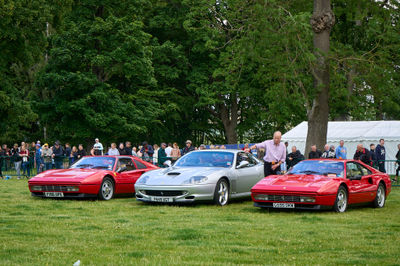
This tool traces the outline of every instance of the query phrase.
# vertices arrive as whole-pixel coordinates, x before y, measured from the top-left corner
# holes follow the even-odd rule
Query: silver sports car
[[[226,205],[231,198],[250,196],[250,190],[257,182],[263,178],[263,164],[251,154],[238,150],[203,150],[199,151],[193,151],[178,159],[174,165],[168,168],[151,171],[146,173],[139,178],[135,184],[136,198],[141,201],[150,202],[162,202],[166,203],[181,202],[191,202],[201,200],[212,200],[218,205]]]

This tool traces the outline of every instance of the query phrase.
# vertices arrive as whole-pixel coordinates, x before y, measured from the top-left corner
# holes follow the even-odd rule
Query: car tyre
[[[341,213],[345,212],[347,210],[348,200],[348,194],[346,189],[344,186],[340,186],[337,193],[336,199],[334,205],[334,211]]]
[[[100,200],[109,200],[113,198],[114,192],[114,184],[113,180],[109,177],[105,177],[102,182],[99,192],[98,196]]]
[[[227,180],[223,178],[218,181],[214,192],[214,201],[216,205],[223,206],[228,204],[230,196],[229,189],[229,185]]]
[[[377,190],[376,196],[373,202],[373,206],[376,208],[383,208],[385,204],[386,200],[386,193],[384,185],[381,183],[380,183]]]

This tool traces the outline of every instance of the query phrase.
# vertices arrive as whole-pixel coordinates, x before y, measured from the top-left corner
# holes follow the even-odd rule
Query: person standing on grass
[[[116,143],[112,143],[111,146],[111,147],[108,151],[108,155],[120,155],[120,154],[117,148],[116,147]]]
[[[25,146],[21,146],[21,148],[19,154],[22,159],[22,163],[23,175],[28,178],[30,177],[30,170],[29,163],[30,165],[29,158],[29,151]]]
[[[171,143],[168,143],[168,145],[165,149],[165,152],[167,157],[171,157],[171,153],[173,148]]]
[[[120,143],[118,149],[120,155],[128,155],[126,152],[126,151],[125,147],[123,143]]]
[[[377,166],[377,161],[376,157],[375,144],[371,143],[370,146],[370,153],[372,165],[372,167],[376,168]]]
[[[318,150],[316,145],[315,144],[311,146],[311,150],[308,155],[308,159],[314,159],[321,158],[322,154],[322,152]]]
[[[395,157],[396,157],[396,165],[397,163],[396,176],[395,180],[396,182],[399,176],[400,168],[400,144],[397,145],[398,149],[398,150]]]
[[[3,150],[0,146],[0,178],[3,179],[3,177],[2,170],[5,159],[4,160],[5,156],[5,151],[3,151]]]
[[[68,143],[65,144],[64,155],[67,159],[68,158],[69,167],[71,165],[72,165],[71,149],[70,144]]]
[[[165,150],[167,146],[166,143],[161,143],[161,147],[158,150],[158,157],[157,155],[158,161],[158,166],[160,167],[164,167],[164,163],[167,161],[167,157],[166,152]]]
[[[78,159],[78,150],[76,146],[73,146],[71,150],[70,159],[71,157],[71,165],[77,161]]]
[[[46,142],[43,146],[41,154],[44,164],[44,168],[45,170],[49,170],[52,169],[52,156],[53,154],[52,149],[50,149],[48,144]]]
[[[355,160],[359,160],[363,162],[368,165],[371,165],[371,158],[370,153],[368,149],[364,148],[362,144],[358,144],[357,147],[356,151],[353,158]]]
[[[52,156],[54,160],[56,170],[57,169],[63,169],[63,164],[64,152],[62,147],[59,142],[60,141],[56,141],[53,148],[53,152]]]
[[[347,159],[347,149],[348,148],[344,147],[344,141],[342,140],[340,140],[340,143],[338,147],[337,147],[335,152],[337,160],[338,159]]]
[[[19,148],[17,143],[16,142],[11,150],[12,160],[13,160],[15,169],[18,179],[20,179],[20,172],[22,163],[22,159],[20,155],[19,154],[20,148]]]
[[[305,159],[304,158],[304,157],[299,150],[298,151],[296,146],[292,146],[292,152],[288,154],[287,159],[287,163],[286,161],[287,167],[287,169],[289,169],[294,166],[299,162]]]
[[[385,155],[384,139],[380,139],[379,143],[376,148],[375,153],[376,153],[376,157],[378,164],[379,171],[386,173],[385,166]]]
[[[192,146],[192,142],[191,140],[187,140],[186,142],[186,146],[183,149],[181,153],[182,156],[190,152],[195,150],[196,149]]]
[[[139,157],[137,153],[137,149],[134,145],[134,147],[132,147],[132,155],[136,157]]]
[[[179,147],[177,143],[175,143],[177,142],[173,143],[173,148],[171,152],[171,158],[172,162],[175,162],[180,156],[181,158],[181,155]]]
[[[95,139],[95,145],[94,143],[93,149],[94,151],[93,152],[95,156],[103,155],[103,147],[102,143],[100,143],[98,138]]]
[[[79,160],[84,156],[86,156],[86,151],[84,149],[82,144],[80,144],[78,145],[77,160]]]
[[[132,155],[132,145],[130,141],[126,141],[125,144],[125,148],[124,148],[125,150],[124,155]]]
[[[263,157],[264,163],[264,176],[267,176],[279,173],[281,164],[285,162],[286,158],[286,149],[285,145],[281,142],[281,138],[282,134],[280,131],[276,131],[273,136],[273,140],[267,140],[261,143],[256,144],[251,147],[251,149],[265,149],[265,156]]]
[[[40,144],[37,144],[35,145],[36,149],[34,157],[37,171],[37,174],[39,174],[43,171],[41,171],[43,165],[44,165],[42,157],[42,153],[41,146]]]

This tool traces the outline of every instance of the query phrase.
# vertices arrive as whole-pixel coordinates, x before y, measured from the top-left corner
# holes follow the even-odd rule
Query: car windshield
[[[311,161],[305,160],[307,161],[302,161],[295,165],[288,173],[289,174],[302,174],[321,175],[325,175],[329,177],[343,177],[344,171],[344,166],[343,162],[338,162],[326,160],[309,160]]]
[[[234,157],[234,153],[230,152],[225,152],[204,151],[200,152],[192,152],[179,159],[174,166],[185,167],[219,167],[228,168],[232,166]]]
[[[74,169],[75,168],[82,168],[99,169],[103,169],[112,170],[114,166],[115,160],[115,158],[109,157],[84,157],[72,165],[70,168]]]

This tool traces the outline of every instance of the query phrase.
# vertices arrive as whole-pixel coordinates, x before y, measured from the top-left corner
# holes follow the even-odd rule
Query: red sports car
[[[116,194],[132,194],[135,192],[134,185],[137,179],[145,172],[156,169],[157,167],[136,157],[130,156],[85,156],[75,163],[68,169],[49,170],[39,174],[33,178],[28,182],[32,196],[57,198],[61,198],[65,197],[72,198],[97,197],[103,200],[110,200]]]
[[[375,207],[380,208],[384,207],[386,198],[391,190],[391,181],[388,175],[377,170],[359,161],[349,160],[323,159],[314,159],[312,160],[305,160],[298,163],[285,175],[273,175],[266,177],[257,183],[251,190],[251,194],[255,207],[280,208],[317,209],[332,208],[337,212],[345,212],[349,205],[366,203],[370,203]]]

